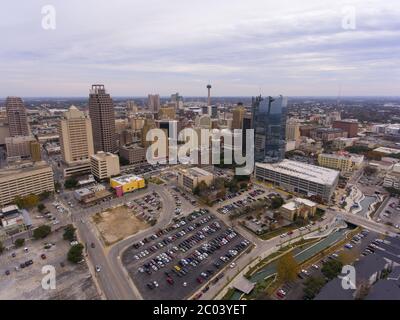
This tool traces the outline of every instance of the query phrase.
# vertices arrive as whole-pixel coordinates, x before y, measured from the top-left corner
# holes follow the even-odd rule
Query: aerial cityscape
[[[262,1],[204,1],[201,6],[191,1],[150,1],[157,9],[142,1],[120,1],[95,7],[75,1],[46,5],[34,0],[12,18],[4,16],[0,28],[6,32],[0,52],[2,73],[0,91],[0,300],[198,300],[221,300],[232,303],[254,300],[400,300],[400,111],[398,46],[400,6],[393,1],[339,1],[325,6],[317,1],[270,3]],[[193,15],[211,11],[203,23],[193,22]],[[280,13],[272,18],[262,18],[270,9]],[[6,7],[11,11],[18,6],[7,0]],[[154,26],[145,20],[153,13]],[[112,22],[121,22],[119,33]]]

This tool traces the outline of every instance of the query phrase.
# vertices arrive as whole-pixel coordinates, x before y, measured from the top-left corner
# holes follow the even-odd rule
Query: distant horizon
[[[393,99],[391,98],[400,99],[400,94],[399,96],[381,95],[361,95],[335,96],[324,95],[318,96],[307,95],[301,96],[297,95],[295,96],[283,95],[284,97],[291,98],[300,98],[304,99],[309,98],[325,98],[339,100],[351,98],[355,99],[360,98],[368,98],[366,99],[378,98]],[[89,94],[86,96],[17,96],[23,99],[88,99]],[[133,98],[142,99],[146,99],[149,97],[147,95],[143,96],[129,95],[123,95],[117,96],[110,93],[111,97],[117,99],[126,99]],[[255,97],[260,95],[256,95],[248,96],[244,95],[216,96],[211,96],[211,99],[236,98],[250,98]],[[184,99],[186,98],[190,99],[195,98],[207,99],[207,96],[203,96],[199,95],[188,96],[182,95]],[[170,99],[172,95],[160,95],[160,99]],[[0,97],[1,102],[9,96]],[[261,94],[262,97],[271,96],[268,94]],[[278,96],[276,95],[270,95],[273,96]],[[156,92],[152,94],[157,94]]]

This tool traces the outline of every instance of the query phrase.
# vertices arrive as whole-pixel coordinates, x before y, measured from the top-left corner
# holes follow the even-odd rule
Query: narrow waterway
[[[335,232],[329,235],[324,239],[313,245],[303,250],[299,249],[295,249],[294,253],[294,257],[297,262],[301,263],[305,261],[313,256],[319,252],[331,246],[338,241],[342,239],[349,230],[350,229],[346,228]],[[256,283],[276,273],[276,261],[269,264],[255,274],[249,279],[251,282]],[[231,300],[239,300],[242,293],[236,289],[233,295],[232,294]]]
[[[367,217],[369,210],[369,206],[374,203],[377,202],[377,197],[375,196],[365,196],[365,198],[360,202],[361,210],[355,214],[366,217]]]

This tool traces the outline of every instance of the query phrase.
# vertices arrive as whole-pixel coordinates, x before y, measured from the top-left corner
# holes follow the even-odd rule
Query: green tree
[[[42,239],[48,236],[51,232],[51,227],[47,225],[44,225],[40,226],[33,231],[33,235],[34,239]]]
[[[295,279],[296,279],[298,271],[299,271],[299,266],[297,262],[294,258],[292,252],[289,252],[283,256],[278,260],[277,267],[277,273],[278,279],[284,282],[291,281]]]
[[[83,258],[83,251],[84,247],[81,243],[75,244],[77,245],[72,246],[68,252],[67,257],[68,260],[73,263],[77,263],[81,261]]]
[[[341,261],[334,259],[331,260],[326,262],[323,266],[321,270],[324,276],[330,280],[331,280],[336,277],[340,274],[343,266],[343,264]]]
[[[65,181],[64,186],[65,188],[70,189],[74,188],[78,185],[78,181],[75,178],[71,177],[69,178]]]
[[[364,154],[370,151],[372,151],[372,149],[365,146],[348,146],[350,147],[346,147],[345,150],[351,153],[362,154]]]
[[[193,192],[194,194],[200,196],[204,195],[204,194],[209,188],[207,184],[203,181],[202,181],[194,188]]]
[[[46,208],[44,204],[40,203],[39,203],[37,207],[37,208],[40,212],[44,210]]]
[[[49,191],[44,191],[40,194],[39,195],[39,200],[42,201],[46,200],[51,194],[51,192]]]
[[[22,247],[25,243],[25,239],[21,238],[19,238],[15,240],[14,243],[15,247],[18,248]]]
[[[17,196],[14,200],[14,205],[15,203],[18,207],[28,209],[32,208],[38,205],[39,201],[39,196],[32,194],[29,195],[25,197],[23,197]]]
[[[64,230],[63,239],[66,240],[71,241],[75,239],[75,232],[76,230],[72,224],[68,224]]]
[[[271,202],[270,207],[272,209],[277,209],[281,207],[283,205],[284,201],[280,196],[273,196],[275,197],[271,198]]]
[[[4,246],[2,242],[0,240],[0,254],[2,254],[4,250]]]
[[[304,299],[310,300],[314,298],[320,291],[322,289],[326,282],[324,281],[326,280],[319,276],[317,277],[311,277],[305,280],[304,285],[303,294],[304,292]]]

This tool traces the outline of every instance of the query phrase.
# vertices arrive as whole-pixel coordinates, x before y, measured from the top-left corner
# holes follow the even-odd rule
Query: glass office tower
[[[285,139],[286,123],[287,99],[282,96],[276,97],[264,97],[259,96],[252,99],[253,129],[254,127],[255,143],[254,149],[255,155],[255,161],[260,162],[269,162],[267,163],[277,162],[283,160],[285,156],[286,143]]]

